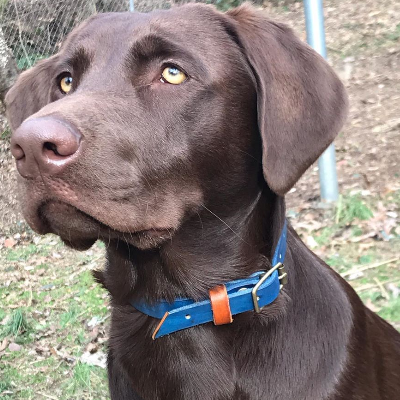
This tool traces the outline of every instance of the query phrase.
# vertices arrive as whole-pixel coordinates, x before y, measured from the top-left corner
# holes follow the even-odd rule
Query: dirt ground
[[[348,121],[335,142],[338,174],[341,197],[336,207],[327,209],[320,202],[317,166],[311,167],[287,196],[288,217],[307,245],[347,279],[368,306],[400,329],[400,0],[324,0],[325,23],[329,60],[346,85],[351,100]],[[3,393],[5,399],[40,398],[65,399],[107,399],[106,381],[95,368],[103,368],[102,363],[88,364],[84,356],[93,357],[104,355],[107,336],[107,295],[91,281],[90,270],[102,266],[104,246],[97,244],[87,252],[78,253],[68,249],[53,236],[39,237],[28,229],[18,211],[15,167],[10,155],[8,140],[3,133],[0,146],[0,300],[5,309],[0,308],[0,374],[4,374],[4,384],[0,381],[0,399]],[[305,40],[305,28],[302,2],[287,6],[266,6],[271,17],[288,23]],[[11,335],[9,328],[18,315],[25,315],[26,327]]]
[[[330,62],[346,85],[350,100],[350,109],[347,124],[335,142],[339,182],[342,193],[355,189],[369,190],[373,193],[385,193],[400,189],[400,58],[400,2],[395,0],[353,1],[324,1],[327,45]],[[290,207],[300,200],[314,199],[318,196],[319,188],[316,171],[311,169],[297,185],[297,195],[288,197]],[[277,17],[284,18],[305,39],[303,7],[298,3],[295,9]]]

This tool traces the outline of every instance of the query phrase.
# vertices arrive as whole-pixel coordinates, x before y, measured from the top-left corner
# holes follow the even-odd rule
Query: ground
[[[307,244],[351,283],[368,306],[400,329],[400,116],[400,5],[397,0],[324,0],[329,61],[344,81],[350,95],[350,111],[348,121],[335,143],[341,197],[336,207],[327,209],[320,203],[317,167],[311,168],[288,195],[288,218]],[[0,399],[108,399],[104,360],[108,321],[107,295],[92,280],[90,271],[103,265],[103,247],[100,242],[87,252],[79,253],[64,247],[55,236],[39,237],[27,228],[17,210],[15,183],[15,169],[9,154],[9,144],[5,132],[0,142],[0,335]],[[289,6],[267,7],[271,17],[287,22],[305,39],[302,3],[296,3]]]

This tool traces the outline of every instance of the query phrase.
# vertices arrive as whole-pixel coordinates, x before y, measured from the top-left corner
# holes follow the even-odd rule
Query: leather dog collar
[[[141,301],[131,301],[130,304],[139,311],[160,321],[152,336],[153,340],[177,331],[213,321],[216,326],[233,322],[232,316],[241,313],[253,310],[259,313],[262,308],[276,300],[282,287],[287,281],[287,276],[283,264],[286,252],[287,240],[287,225],[286,220],[272,259],[272,268],[268,271],[259,271],[254,273],[247,278],[231,281],[213,288],[209,292],[211,298],[199,302],[186,298],[178,298],[173,302],[161,301],[153,305],[148,305]]]

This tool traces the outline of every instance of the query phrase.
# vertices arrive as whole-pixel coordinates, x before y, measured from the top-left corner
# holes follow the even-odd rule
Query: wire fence
[[[132,11],[132,5],[136,11],[146,12],[156,8],[169,8],[174,5],[195,1],[214,4],[222,10],[239,4],[244,0],[0,0],[0,68],[1,66],[1,58],[5,52],[12,55],[19,70],[29,69],[36,61],[56,53],[66,35],[78,24],[93,14],[104,12],[111,12]],[[259,3],[263,0],[254,0]]]
[[[88,17],[96,13],[114,11],[129,11],[129,0],[0,0],[0,41],[4,42],[12,53],[19,69],[23,70],[31,66],[38,60],[54,54],[59,48],[64,37],[69,33],[72,28]]]
[[[209,3],[214,4],[222,10],[239,4],[244,0],[0,0],[0,115],[1,113],[1,105],[8,90],[16,79],[19,72],[33,66],[38,60],[49,57],[58,51],[66,35],[78,24],[92,15],[103,12],[115,12],[134,11],[146,12],[156,9],[166,9],[178,4],[182,4],[192,1]]]

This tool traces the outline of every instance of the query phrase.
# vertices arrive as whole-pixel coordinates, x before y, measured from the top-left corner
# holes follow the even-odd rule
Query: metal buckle
[[[272,268],[263,275],[261,277],[259,281],[254,287],[252,290],[252,296],[255,312],[260,313],[263,307],[260,308],[259,304],[258,303],[259,297],[258,299],[257,293],[259,288],[272,274],[274,272],[277,270],[279,271],[279,275],[278,277],[281,284],[280,285],[280,289],[287,283],[288,277],[283,264],[279,262]]]
[[[278,277],[281,285],[280,284],[280,289],[282,289],[282,287],[288,283],[288,275],[285,269],[285,267],[283,263],[278,263],[278,270],[280,274]]]

